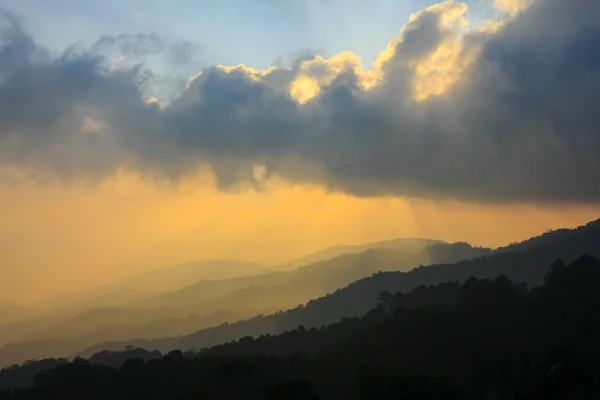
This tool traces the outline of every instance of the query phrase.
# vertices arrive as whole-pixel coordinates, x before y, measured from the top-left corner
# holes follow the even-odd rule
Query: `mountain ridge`
[[[432,246],[421,253],[413,254],[406,254],[398,250],[381,249],[377,250],[368,250],[359,254],[348,254],[329,261],[323,261],[288,272],[274,272],[253,277],[235,278],[231,287],[229,281],[201,281],[183,290],[184,297],[172,297],[181,295],[181,290],[167,295],[167,299],[171,296],[171,302],[166,302],[163,297],[158,296],[159,302],[136,304],[136,308],[144,308],[164,310],[172,309],[178,313],[187,312],[194,312],[202,315],[209,314],[216,309],[233,311],[240,310],[255,310],[255,315],[261,313],[272,313],[274,306],[273,299],[277,299],[277,309],[288,309],[341,288],[358,279],[368,276],[379,270],[407,270],[439,258],[447,261],[462,259],[489,252],[488,250],[473,248],[469,244],[459,243]],[[34,357],[43,347],[43,340],[33,340],[0,348],[0,363],[13,363]],[[74,345],[87,342],[63,337],[62,339],[55,337],[51,340],[48,352],[44,353],[47,357],[62,357],[71,354],[54,351],[71,347],[73,352],[79,351]]]
[[[272,271],[291,271],[316,262],[324,261],[346,254],[356,254],[371,249],[379,249],[383,248],[394,249],[400,249],[416,251],[423,250],[425,247],[436,244],[449,244],[441,240],[422,238],[396,238],[363,244],[345,245],[336,245],[314,252],[302,257],[276,266],[271,268]]]
[[[233,324],[224,324],[218,327],[210,328],[179,338],[166,338],[148,341],[131,341],[106,343],[72,355],[89,356],[100,350],[120,350],[125,346],[141,347],[166,351],[176,348],[197,350],[244,337],[271,334],[278,334],[301,325],[307,328],[330,324],[341,319],[363,315],[373,307],[377,295],[383,291],[395,292],[402,291],[408,292],[421,285],[430,285],[453,281],[464,281],[471,277],[482,279],[493,279],[502,275],[516,282],[524,282],[531,286],[538,286],[542,284],[551,264],[558,258],[568,263],[574,261],[583,254],[600,254],[600,224],[596,223],[589,224],[563,231],[563,240],[559,249],[553,241],[542,243],[538,240],[537,245],[531,248],[518,251],[501,251],[470,260],[461,261],[451,264],[442,264],[420,267],[407,272],[381,272],[352,283],[344,288],[301,305],[293,309],[265,316],[263,315]]]

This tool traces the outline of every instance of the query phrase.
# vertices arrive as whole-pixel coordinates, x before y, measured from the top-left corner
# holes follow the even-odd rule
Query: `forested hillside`
[[[154,340],[139,340],[105,343],[76,354],[87,356],[104,349],[119,350],[128,345],[167,351],[175,348],[184,349],[200,349],[243,337],[270,334],[278,334],[301,325],[307,328],[318,327],[336,322],[345,317],[354,317],[361,316],[374,307],[377,295],[383,291],[395,292],[399,291],[408,292],[417,287],[449,282],[463,282],[472,277],[480,279],[493,279],[501,275],[516,282],[526,283],[530,287],[541,285],[551,263],[558,259],[570,262],[582,254],[600,254],[600,223],[594,222],[574,229],[561,231],[564,240],[555,240],[555,236],[551,234],[552,240],[547,240],[548,234],[535,239],[537,246],[521,250],[496,252],[486,256],[451,264],[440,264],[421,267],[407,272],[389,272],[377,273],[368,278],[362,279],[319,299],[314,300],[288,311],[253,318],[235,323],[230,323],[200,331],[183,337]],[[369,252],[360,255],[366,258]]]
[[[376,297],[377,306],[364,317],[350,319],[319,329],[298,328],[283,335],[244,339],[197,353],[170,352],[161,358],[143,351],[117,367],[107,365],[118,356],[106,352],[104,364],[78,359],[70,363],[58,360],[58,367],[37,374],[34,387],[3,393],[3,399],[80,398],[96,399],[113,398],[184,399],[196,397],[250,399],[373,399],[400,398],[423,399],[595,399],[600,393],[597,383],[600,378],[600,355],[597,338],[600,334],[600,298],[596,295],[600,281],[600,260],[583,255],[568,266],[558,259],[550,267],[541,287],[527,291],[525,284],[515,283],[503,276],[491,280],[471,278],[462,284],[448,283],[419,288],[408,293],[381,293]],[[0,385],[8,375],[14,380],[22,370],[15,368],[0,374]]]
[[[430,245],[424,249],[416,248],[408,252],[386,249],[368,250],[358,254],[350,254],[306,266],[290,272],[275,272],[223,280],[202,280],[176,291],[128,303],[124,306],[95,308],[57,320],[27,321],[19,325],[0,327],[0,353],[0,367],[36,358],[65,357],[108,341],[118,341],[140,339],[150,340],[170,336],[185,336],[201,329],[214,327],[226,322],[231,323],[261,314],[270,314],[278,310],[286,310],[327,294],[378,271],[388,271],[409,270],[422,264],[436,261],[451,262],[475,257],[489,253],[490,249],[476,248],[465,243],[443,244]],[[179,268],[165,271],[170,276],[174,273],[179,278]]]

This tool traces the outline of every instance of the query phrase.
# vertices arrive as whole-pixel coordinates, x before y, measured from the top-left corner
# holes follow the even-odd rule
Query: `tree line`
[[[559,260],[553,263],[540,287],[529,289],[502,276],[494,279],[468,279],[465,283],[447,282],[429,286],[420,286],[407,293],[381,292],[377,298],[377,306],[363,317],[346,318],[332,325],[308,329],[301,327],[281,334],[245,338],[196,352],[172,351],[163,356],[129,348],[129,356],[107,351],[95,359],[64,361],[38,373],[30,387],[2,391],[0,399],[338,399],[521,399],[599,399],[600,365],[600,296],[596,293],[600,283],[600,260],[584,255],[568,266]],[[0,383],[7,376],[5,369],[0,375]],[[13,377],[18,374],[20,366],[13,369]]]

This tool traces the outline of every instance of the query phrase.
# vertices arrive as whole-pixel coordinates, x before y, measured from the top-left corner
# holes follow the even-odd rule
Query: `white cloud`
[[[495,7],[502,11],[510,14],[515,15],[524,10],[530,6],[533,0],[494,0]]]

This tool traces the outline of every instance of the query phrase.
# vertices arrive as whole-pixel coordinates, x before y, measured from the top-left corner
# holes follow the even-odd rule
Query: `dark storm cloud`
[[[253,167],[263,165],[266,178],[275,175],[293,182],[310,182],[361,196],[389,195],[455,198],[486,202],[523,201],[600,201],[600,81],[600,8],[595,0],[538,1],[497,31],[473,31],[463,38],[463,57],[477,54],[455,84],[439,95],[415,102],[415,64],[440,48],[457,32],[447,25],[448,15],[460,6],[451,2],[422,12],[403,29],[400,39],[393,43],[393,54],[382,66],[377,87],[365,90],[360,73],[350,68],[337,69],[333,77],[326,61],[304,70],[300,61],[289,68],[263,72],[215,67],[204,70],[175,101],[165,108],[144,101],[143,74],[137,69],[110,72],[106,61],[90,50],[85,56],[37,60],[33,55],[45,52],[6,14],[0,52],[10,56],[0,58],[0,163],[50,169],[63,178],[102,177],[124,168],[146,175],[176,179],[195,172],[200,164],[210,163],[223,189],[247,183],[260,187]],[[288,86],[303,73],[322,79],[320,95],[301,105],[290,96]],[[125,35],[126,40],[105,37],[96,44],[117,46],[125,53],[151,52],[157,45],[151,36],[139,42]]]
[[[91,47],[90,52],[96,54],[105,56],[109,55],[120,56],[138,61],[159,55],[166,56],[166,61],[173,66],[179,66],[191,63],[201,51],[201,45],[190,41],[179,41],[167,39],[157,34],[153,33],[147,34],[139,33],[137,34],[123,34],[116,36],[105,35],[98,40]]]
[[[4,9],[0,8],[0,36],[2,39],[0,50],[0,74],[7,74],[18,69],[26,66],[33,61],[33,57],[40,51],[35,44],[32,38],[24,32],[21,26],[21,21],[15,16]]]
[[[123,34],[118,36],[103,36],[93,45],[93,49],[104,52],[116,49],[123,55],[142,56],[152,55],[164,51],[166,45],[161,37],[155,34]]]

